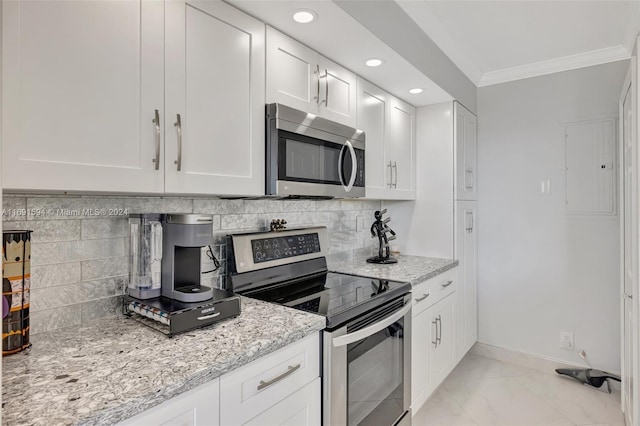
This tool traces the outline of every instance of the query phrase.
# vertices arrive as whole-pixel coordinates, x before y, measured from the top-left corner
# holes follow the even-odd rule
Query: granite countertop
[[[457,266],[459,262],[457,260],[405,255],[395,256],[399,262],[395,264],[376,264],[368,263],[363,259],[359,259],[346,262],[336,262],[329,265],[331,271],[354,275],[358,275],[375,278],[409,282],[413,285],[418,284],[428,279],[432,278]]]
[[[2,423],[12,425],[113,424],[140,413],[166,400],[264,356],[325,327],[325,317],[273,304],[242,297],[242,312],[240,316],[203,329],[185,333],[169,338],[129,318],[113,318],[96,321],[85,327],[73,330],[40,334],[32,337],[32,347],[22,352],[3,358],[2,379]]]

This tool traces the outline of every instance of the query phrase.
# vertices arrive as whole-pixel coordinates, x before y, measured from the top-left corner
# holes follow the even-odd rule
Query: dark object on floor
[[[604,392],[611,393],[611,389],[609,387],[607,379],[611,379],[620,382],[621,380],[619,376],[599,370],[593,369],[557,369],[555,370],[558,374],[568,376],[590,387],[595,388]]]

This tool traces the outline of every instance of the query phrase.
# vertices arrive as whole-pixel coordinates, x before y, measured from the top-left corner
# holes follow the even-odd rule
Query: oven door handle
[[[366,338],[382,330],[397,321],[408,313],[411,308],[411,303],[407,303],[403,308],[380,321],[360,330],[332,339],[333,345],[335,347],[344,346]]]

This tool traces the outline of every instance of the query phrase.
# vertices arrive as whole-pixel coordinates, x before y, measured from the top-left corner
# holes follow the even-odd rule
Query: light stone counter
[[[398,263],[394,264],[374,264],[368,263],[363,259],[345,262],[335,262],[328,265],[331,271],[354,275],[359,275],[374,278],[385,279],[408,282],[414,285],[418,284],[428,279],[432,278],[457,266],[459,262],[457,260],[404,255],[396,256]]]
[[[25,351],[3,358],[2,385],[2,424],[23,425],[113,424],[142,412],[164,401],[264,356],[325,327],[325,317],[243,297],[241,316],[203,329],[185,333],[169,338],[129,318],[120,318],[99,320],[84,328],[36,335],[32,339],[33,346]]]

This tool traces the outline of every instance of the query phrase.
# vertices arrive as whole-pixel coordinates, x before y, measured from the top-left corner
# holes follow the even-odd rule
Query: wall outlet
[[[574,349],[574,333],[562,331],[560,333],[560,348],[563,349],[571,351],[575,350]]]
[[[367,227],[364,216],[357,216],[356,219],[356,231],[358,232],[363,230]]]

